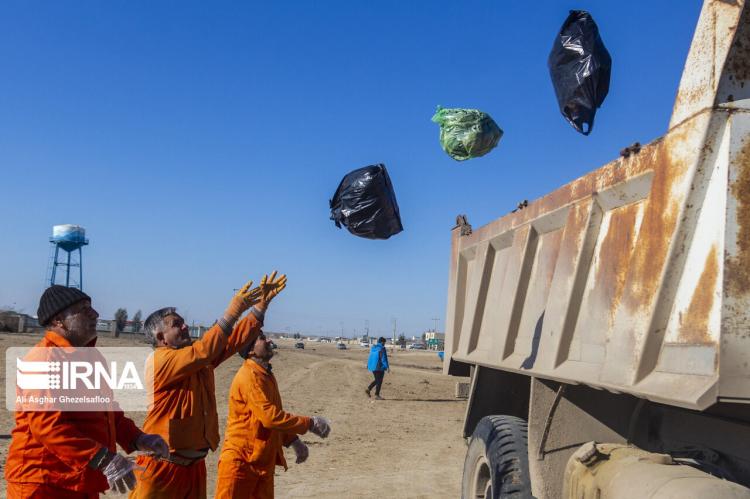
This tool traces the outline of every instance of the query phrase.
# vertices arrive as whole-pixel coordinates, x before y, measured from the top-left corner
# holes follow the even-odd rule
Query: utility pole
[[[392,341],[395,346],[397,339],[396,335],[397,327],[397,319],[395,318],[392,319],[393,324],[392,337],[393,337]]]
[[[439,318],[432,318],[431,320],[435,321],[435,323],[433,331],[436,332],[438,331],[437,327],[438,329]]]

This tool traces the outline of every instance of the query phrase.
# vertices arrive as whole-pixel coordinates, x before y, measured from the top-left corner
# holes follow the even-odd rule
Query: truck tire
[[[465,459],[462,482],[462,499],[478,498],[493,499],[533,499],[529,469],[527,443],[527,422],[514,416],[499,416],[486,416],[479,421],[472,435]]]

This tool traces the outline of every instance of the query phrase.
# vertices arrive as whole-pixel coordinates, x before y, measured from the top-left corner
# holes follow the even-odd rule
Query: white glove
[[[112,453],[110,458],[105,466],[101,470],[108,482],[110,489],[114,490],[122,494],[134,488],[136,484],[136,479],[134,474],[135,464],[120,454]]]
[[[169,456],[169,446],[159,434],[147,434],[143,433],[137,438],[135,444],[137,450],[150,453],[155,456],[165,458]]]
[[[313,433],[317,435],[321,438],[327,438],[331,430],[329,421],[325,417],[315,416],[312,419],[312,424],[310,430]]]
[[[296,456],[296,464],[302,463],[306,461],[309,455],[309,450],[307,445],[298,438],[290,444],[294,451]]]

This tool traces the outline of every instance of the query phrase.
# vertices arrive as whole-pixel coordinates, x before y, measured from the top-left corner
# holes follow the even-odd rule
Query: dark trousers
[[[378,397],[380,394],[381,387],[384,377],[385,371],[381,370],[372,371],[374,376],[374,380],[368,387],[368,391],[372,390],[373,387],[375,387],[375,393]]]

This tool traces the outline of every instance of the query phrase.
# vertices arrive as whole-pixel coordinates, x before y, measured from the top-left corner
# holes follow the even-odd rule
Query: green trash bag
[[[431,120],[441,126],[440,140],[443,150],[455,160],[460,161],[483,156],[497,146],[503,132],[489,115],[476,109],[449,109],[438,106],[437,111]]]

